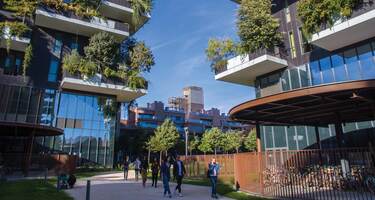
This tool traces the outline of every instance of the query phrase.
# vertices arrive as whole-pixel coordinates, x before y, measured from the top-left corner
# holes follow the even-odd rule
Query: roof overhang
[[[312,125],[325,126],[329,124],[353,122],[358,121],[367,121],[375,119],[375,79],[367,80],[345,82],[304,88],[277,94],[249,101],[235,107],[230,110],[230,117],[235,120],[253,124],[257,123],[275,125]]]
[[[61,129],[49,126],[35,124],[27,123],[12,122],[4,121],[0,121],[0,131],[1,129],[0,137],[3,136],[52,136],[56,136],[61,135],[65,132]]]

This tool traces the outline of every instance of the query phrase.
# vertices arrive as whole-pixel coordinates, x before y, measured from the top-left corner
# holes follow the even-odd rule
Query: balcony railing
[[[142,96],[146,94],[148,85],[146,84],[144,88],[133,89],[128,87],[126,81],[116,79],[112,78],[107,78],[99,74],[97,74],[90,78],[84,78],[78,74],[71,74],[65,71],[63,74],[63,78],[60,85],[61,89],[72,90],[83,91],[93,93],[98,93],[108,95],[116,96],[118,102],[126,102],[131,101]]]
[[[124,7],[131,8],[131,3],[129,1],[125,0],[105,0],[103,1],[107,1],[111,3],[119,5]]]
[[[375,0],[363,0],[360,5],[353,9],[353,12],[349,18],[345,18],[343,17],[339,18],[331,25],[327,23],[321,24],[320,31],[312,35],[311,43],[322,48],[332,51],[373,37],[375,33],[374,29],[375,21]]]
[[[276,57],[283,59],[286,59],[288,56],[288,49],[275,47],[277,48],[273,49],[265,49],[257,50],[256,52],[247,54],[246,56],[242,56],[240,60],[243,61],[244,59],[253,60],[262,56],[267,55],[273,56]],[[240,62],[233,62],[235,57],[236,58],[240,56],[234,56],[234,57],[228,60],[227,66],[224,67],[220,69],[215,70],[215,75],[216,75],[229,69],[237,66],[243,64]]]
[[[129,24],[107,19],[96,17],[85,17],[77,16],[74,12],[57,11],[53,9],[46,7],[39,7],[36,12],[36,18],[35,22],[38,26],[42,26],[59,30],[72,33],[79,34],[86,36],[91,36],[99,31],[104,31],[108,32],[113,35],[117,38],[123,39],[129,36]]]
[[[9,27],[4,27],[3,32],[2,38],[0,37],[1,40],[0,43],[1,48],[10,48],[11,49],[17,51],[25,51],[26,47],[30,44],[31,33],[32,32],[28,31],[20,36],[10,36],[10,31]],[[10,46],[8,47],[7,45],[7,41],[5,40],[10,40]]]

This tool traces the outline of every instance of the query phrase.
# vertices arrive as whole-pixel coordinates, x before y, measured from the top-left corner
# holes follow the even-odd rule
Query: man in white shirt
[[[133,164],[134,164],[135,172],[135,178],[137,182],[139,178],[139,174],[141,166],[141,162],[138,157],[137,157]]]

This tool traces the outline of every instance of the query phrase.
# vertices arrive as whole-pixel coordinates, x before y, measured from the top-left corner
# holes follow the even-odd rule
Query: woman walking
[[[170,165],[167,158],[164,158],[160,168],[160,170],[162,178],[164,190],[164,197],[168,194],[169,198],[173,198],[172,197],[169,185],[170,175]]]
[[[159,168],[160,168],[158,160],[155,158],[153,161],[152,166],[151,164],[152,178],[152,187],[153,185],[156,189],[157,188],[157,184],[158,178]]]

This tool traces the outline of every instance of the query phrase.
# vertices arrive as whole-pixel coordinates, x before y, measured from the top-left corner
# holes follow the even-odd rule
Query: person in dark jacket
[[[172,197],[169,185],[170,177],[170,165],[167,158],[164,158],[160,168],[160,171],[162,178],[164,190],[164,197],[168,194],[169,198],[173,198]]]
[[[213,158],[211,162],[208,165],[208,174],[211,184],[212,189],[211,196],[213,198],[217,199],[218,197],[216,191],[217,182],[220,169],[220,167],[218,163],[217,163],[215,158]]]
[[[128,175],[129,165],[130,164],[128,159],[126,155],[124,158],[123,166],[124,174],[124,180],[127,180],[128,179]]]
[[[148,168],[148,163],[144,158],[141,162],[141,168],[140,170],[142,179],[142,183],[143,187],[146,187],[147,176]]]
[[[153,185],[156,189],[157,187],[157,183],[158,179],[159,169],[160,168],[159,163],[157,159],[154,159],[151,165],[152,177],[152,187]]]
[[[177,182],[177,185],[174,192],[175,194],[177,190],[180,197],[182,197],[181,190],[182,180],[186,172],[183,161],[180,160],[180,156],[177,156],[175,163],[174,161],[173,169],[173,173],[175,178]]]

